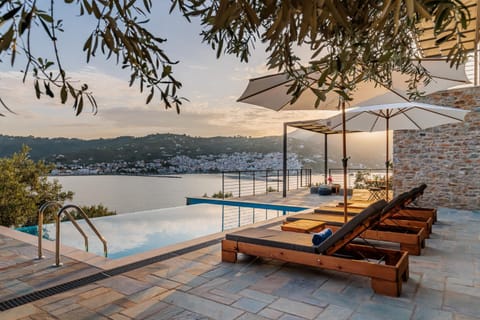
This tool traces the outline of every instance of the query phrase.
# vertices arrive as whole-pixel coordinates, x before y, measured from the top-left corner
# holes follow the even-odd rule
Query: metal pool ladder
[[[107,249],[107,242],[90,220],[83,210],[79,207],[75,205],[71,204],[66,205],[62,207],[60,203],[55,201],[50,201],[45,203],[39,208],[38,215],[38,259],[44,258],[42,250],[42,242],[43,222],[44,212],[47,208],[52,207],[60,208],[55,217],[56,232],[55,261],[55,266],[58,267],[62,265],[60,261],[60,216],[64,213],[83,237],[85,245],[85,249],[88,253],[88,237],[80,226],[71,214],[66,210],[73,209],[80,213],[86,222],[99,239],[103,244],[104,251],[104,255],[106,258],[108,254]]]

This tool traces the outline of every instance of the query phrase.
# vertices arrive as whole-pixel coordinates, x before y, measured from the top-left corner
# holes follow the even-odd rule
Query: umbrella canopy
[[[293,81],[286,72],[272,75],[251,79],[246,89],[237,101],[264,107],[277,111],[284,110],[313,110],[317,109],[332,110],[338,109],[340,96],[333,91],[326,94],[326,100],[317,105],[317,96],[310,90],[304,90],[294,103],[290,103],[293,97],[288,91]],[[355,91],[348,93],[351,99],[350,104],[357,106],[386,103],[393,103],[409,101],[408,96],[408,90],[407,75],[395,71],[392,75],[392,84],[388,86],[372,81],[365,81],[357,84]],[[468,83],[465,73],[465,64],[461,65],[457,68],[451,68],[449,63],[443,59],[418,60],[418,63],[430,72],[432,79],[428,85],[417,88],[426,94]],[[343,185],[344,193],[344,219],[347,223],[347,165],[348,159],[346,153],[346,128],[342,127],[343,149],[343,160],[342,158],[344,181]],[[341,100],[341,110],[345,112],[346,102]],[[309,75],[313,79],[318,79],[320,74],[313,73]],[[312,80],[312,86],[316,86],[316,82]],[[284,171],[284,181],[286,180]]]
[[[441,106],[417,102],[405,102],[398,103],[349,108],[345,112],[347,130],[368,132],[390,130],[421,130],[449,123],[461,122],[469,111],[461,109]],[[341,128],[342,124],[341,119],[341,113],[321,121],[326,123],[328,127],[334,130]]]
[[[305,90],[295,102],[291,103],[292,95],[288,93],[289,86],[293,83],[293,79],[286,73],[280,73],[251,79],[246,89],[237,101],[264,107],[277,111],[282,110],[311,110],[315,109],[316,95],[310,90]],[[387,103],[393,103],[409,101],[408,96],[408,76],[399,72],[393,72],[392,77],[392,83],[390,87],[384,85],[373,81],[367,81],[359,83],[354,91],[349,93],[352,100],[348,103],[353,106],[364,106]],[[451,68],[449,63],[442,59],[431,59],[417,62],[432,74],[432,79],[430,83],[418,88],[422,93],[429,94],[441,90],[468,83],[468,80],[465,73],[465,64],[460,65],[457,69]],[[339,95],[333,91],[326,94],[326,100],[320,103],[317,109],[331,110],[338,109]],[[313,73],[309,75],[313,79],[318,79],[320,73]],[[312,79],[312,85],[316,84]]]
[[[405,102],[401,103],[387,104],[362,107],[358,107],[347,109],[344,114],[338,114],[327,119],[326,124],[333,130],[345,126],[347,130],[353,130],[370,132],[377,131],[386,131],[387,138],[386,167],[386,181],[387,201],[388,199],[388,179],[389,159],[388,150],[389,130],[421,130],[441,125],[459,122],[463,121],[466,115],[469,111],[456,108],[452,108],[416,102]]]

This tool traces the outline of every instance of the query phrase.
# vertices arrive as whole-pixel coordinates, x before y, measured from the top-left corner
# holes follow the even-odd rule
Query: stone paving
[[[446,319],[457,320],[480,319],[480,211],[464,211],[440,208],[437,222],[421,256],[410,256],[410,279],[404,284],[401,297],[394,298],[373,294],[368,278],[330,271],[325,271],[293,264],[244,256],[235,264],[221,262],[219,243],[72,290],[17,307],[0,313],[0,319],[221,319],[356,319]],[[98,271],[98,267],[88,266],[84,261],[61,257],[68,264],[58,270],[59,274],[49,271],[36,272],[31,260],[36,254],[36,246],[14,239],[8,235],[1,235],[0,240],[0,302],[14,294],[24,294],[48,278],[47,274],[55,278],[69,277]],[[20,270],[26,267],[29,273],[24,276]]]

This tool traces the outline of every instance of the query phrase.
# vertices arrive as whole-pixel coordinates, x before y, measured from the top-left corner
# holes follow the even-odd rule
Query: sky
[[[157,100],[145,105],[146,94],[139,94],[138,86],[128,87],[129,74],[99,54],[87,65],[82,48],[92,21],[87,18],[77,16],[76,6],[68,6],[58,1],[57,13],[64,19],[65,34],[58,36],[63,65],[70,77],[88,83],[99,105],[98,112],[95,116],[87,107],[78,118],[69,103],[63,105],[56,99],[36,99],[30,77],[24,84],[20,72],[25,66],[20,56],[12,69],[9,63],[0,62],[0,97],[17,114],[10,114],[2,110],[6,117],[0,117],[0,134],[20,136],[55,137],[67,137],[89,139],[123,136],[141,136],[158,133],[173,133],[197,136],[261,136],[282,134],[283,122],[325,117],[328,113],[321,110],[278,112],[242,103],[235,102],[247,85],[248,79],[276,72],[267,69],[265,63],[267,55],[262,44],[258,45],[248,64],[242,63],[233,56],[226,56],[216,59],[215,51],[201,41],[199,22],[189,23],[178,14],[168,15],[168,1],[155,1],[150,28],[153,33],[168,39],[165,47],[169,56],[180,61],[174,68],[174,76],[184,84],[179,94],[189,99],[181,108],[180,115],[173,109],[166,110]],[[36,32],[32,38],[32,43],[38,56],[51,51],[45,38]]]

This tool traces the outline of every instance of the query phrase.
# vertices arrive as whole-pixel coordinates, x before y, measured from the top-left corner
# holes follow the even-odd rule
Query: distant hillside
[[[282,136],[274,136],[257,138],[243,137],[192,137],[187,135],[167,134],[154,134],[143,137],[136,137],[126,136],[110,139],[83,140],[79,139],[57,138],[16,137],[0,135],[0,157],[9,156],[20,149],[23,144],[31,147],[31,157],[35,160],[42,159],[51,162],[69,163],[76,161],[86,164],[105,162],[112,162],[116,160],[134,161],[141,160],[150,161],[156,159],[167,160],[176,155],[183,155],[193,158],[203,155],[231,154],[237,152],[252,152],[261,153],[282,152]],[[305,135],[292,133],[289,138],[288,145],[288,151],[297,153],[305,166],[320,170],[323,166],[323,134]],[[378,167],[382,165],[384,157],[384,149],[378,149],[378,141],[373,142],[373,148],[368,147],[359,140],[349,144],[349,153],[352,166],[356,166],[361,163],[369,167]],[[329,137],[329,158],[331,167],[340,167],[341,151],[341,145],[337,137]],[[348,138],[351,143],[354,136]]]

